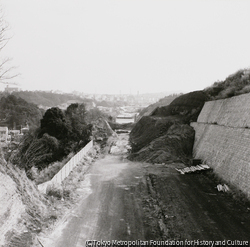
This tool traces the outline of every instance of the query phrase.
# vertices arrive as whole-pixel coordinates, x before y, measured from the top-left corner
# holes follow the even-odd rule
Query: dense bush
[[[10,129],[14,129],[15,128],[20,129],[20,128],[25,126],[28,124],[31,128],[35,128],[39,126],[39,122],[42,117],[43,113],[44,112],[35,105],[27,102],[21,98],[19,98],[13,95],[9,95],[0,99],[0,123],[2,126],[6,126]]]
[[[61,160],[71,152],[77,152],[89,142],[92,128],[92,125],[86,123],[85,120],[86,113],[84,104],[71,104],[65,112],[56,107],[51,108],[46,111],[41,121],[40,127],[34,131],[27,134],[23,139],[19,146],[18,152],[12,159],[12,161],[27,171],[34,166],[39,169],[43,169],[53,162]]]
[[[240,70],[233,74],[227,77],[224,81],[218,82],[216,82],[211,86],[205,89],[204,88],[204,92],[208,94],[208,95],[211,100],[228,98],[234,96],[250,92],[250,72],[249,68],[244,70]]]

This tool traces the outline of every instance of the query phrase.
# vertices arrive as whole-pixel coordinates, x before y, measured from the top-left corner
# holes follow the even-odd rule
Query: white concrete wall
[[[57,174],[49,181],[42,184],[38,185],[38,188],[41,192],[46,193],[46,190],[48,185],[53,183],[57,184],[61,184],[61,183],[69,174],[73,169],[79,162],[87,153],[93,146],[93,141],[91,140],[85,147],[69,160]]]

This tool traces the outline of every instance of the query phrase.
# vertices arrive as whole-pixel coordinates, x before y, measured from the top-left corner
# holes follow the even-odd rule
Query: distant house
[[[129,115],[125,114],[127,115],[118,115],[116,118],[116,122],[121,124],[128,123],[133,123],[135,120],[135,116],[133,115]]]
[[[29,127],[23,127],[25,128],[21,128],[21,134],[25,134],[29,132]]]
[[[18,92],[19,90],[19,88],[17,87],[9,87],[9,85],[7,85],[5,89],[5,92],[11,93],[14,92]]]
[[[9,130],[8,133],[13,136],[18,136],[16,135],[20,134],[20,130]]]
[[[8,133],[8,127],[0,127],[0,141],[3,142],[7,142],[9,138]]]
[[[20,141],[23,136],[23,134],[21,134],[20,130],[9,130],[9,136],[11,137],[11,141],[13,141],[20,142]]]

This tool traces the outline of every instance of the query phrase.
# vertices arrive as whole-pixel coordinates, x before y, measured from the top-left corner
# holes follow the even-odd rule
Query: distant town
[[[69,105],[73,103],[84,103],[87,111],[96,108],[107,115],[113,121],[119,123],[128,123],[135,122],[140,110],[172,93],[167,92],[140,94],[138,91],[137,94],[91,94],[75,91],[71,93],[67,93],[60,91],[23,91],[16,84],[6,83],[5,89],[1,92],[2,96],[11,95],[12,94],[38,106],[38,108],[42,109],[45,111],[52,107],[58,107],[63,110],[66,110]],[[0,142],[7,142],[14,141],[19,142],[22,137],[29,129],[29,125],[18,125],[14,122],[12,127],[8,127],[3,116],[0,119]],[[59,104],[54,101],[49,105],[47,104],[48,98],[46,98],[46,94],[50,96],[50,99],[59,96],[63,99]],[[45,100],[40,101],[44,97]],[[24,94],[27,96],[23,98]]]
[[[181,93],[181,91],[169,92],[149,93],[145,93],[141,94],[138,92],[135,94],[121,94],[123,93],[115,94],[90,94],[82,92],[76,91],[74,91],[70,94],[74,95],[81,96],[80,97],[97,101],[106,101],[110,102],[119,101],[127,102],[128,105],[147,106],[150,104],[154,103],[160,99],[168,95],[172,94]],[[10,86],[8,83],[6,87],[5,86],[4,92],[6,92],[10,93],[15,92],[22,91],[22,89],[15,85],[16,86]],[[66,93],[58,90],[52,90],[50,91],[45,91],[47,92],[59,94],[64,94]]]

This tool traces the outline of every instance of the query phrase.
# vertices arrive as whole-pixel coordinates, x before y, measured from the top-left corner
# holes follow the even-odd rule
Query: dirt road
[[[131,162],[123,158],[126,144],[120,140],[115,148],[110,149],[112,153],[96,161],[91,167],[86,175],[81,188],[82,200],[64,219],[51,235],[50,240],[45,246],[62,247],[81,247],[86,246],[86,241],[91,240],[107,241],[118,240],[135,240],[148,241],[152,240],[181,241],[185,244],[192,246],[196,243],[215,246],[216,242],[198,242],[202,241],[224,241],[229,245],[235,243],[226,241],[250,241],[250,204],[234,199],[232,193],[218,192],[216,188],[217,182],[209,171],[196,174],[181,175],[175,169],[176,167],[183,168],[184,164],[154,165]]]

